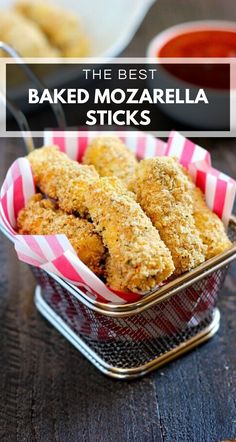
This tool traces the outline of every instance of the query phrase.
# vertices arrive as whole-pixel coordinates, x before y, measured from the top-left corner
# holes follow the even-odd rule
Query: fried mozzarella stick
[[[15,5],[16,9],[31,20],[37,24],[46,35],[51,43],[53,45],[57,47],[61,50],[63,56],[70,57],[81,57],[89,55],[89,41],[82,31],[78,17],[74,14],[66,9],[50,3],[51,2],[40,0],[20,0]]]
[[[226,250],[232,245],[231,242],[227,236],[223,223],[219,217],[208,208],[206,204],[204,195],[201,190],[194,185],[193,191],[194,201],[194,216],[196,227],[198,230],[203,243],[207,248],[206,255],[206,259],[209,259],[221,253]]]
[[[38,26],[33,23],[25,17],[14,11],[1,11],[0,18],[0,39],[14,48],[22,57],[59,57],[59,52],[57,49],[52,47],[46,37]],[[5,52],[1,50],[0,55],[3,56],[8,56]]]
[[[205,247],[196,228],[193,213],[193,198],[191,188],[191,184],[180,166],[174,158],[166,157],[158,157],[141,161],[138,166],[133,181],[133,186],[136,193],[137,199],[143,209],[151,219],[154,225],[158,229],[161,238],[165,243],[171,252],[175,267],[175,275],[181,274],[197,266],[205,260]]]
[[[101,136],[96,138],[92,139],[89,145],[86,150],[85,154],[83,158],[83,163],[89,165],[93,165],[96,169],[100,176],[113,176],[117,177],[123,181],[127,185],[130,179],[134,173],[136,167],[138,163],[134,155],[123,143],[118,137]]]
[[[87,215],[87,210],[84,199],[84,196],[88,189],[88,185],[92,183],[98,179],[98,174],[93,166],[82,165],[69,159],[65,154],[61,152],[54,146],[50,146],[34,150],[33,152],[28,155],[28,159],[30,162],[36,185],[41,191],[43,193],[51,198],[56,200],[61,209],[68,213],[77,213],[83,217]]]
[[[174,267],[170,252],[160,238],[159,234],[149,219],[142,210],[140,206],[136,203],[131,195],[117,178],[107,177],[103,177],[90,186],[89,191],[86,196],[86,202],[90,215],[108,250],[110,256],[106,270],[107,282],[112,288],[120,290],[129,290],[133,292],[144,292],[153,288],[169,277],[174,272]]]
[[[18,223],[18,230],[20,234],[46,235],[65,234],[75,250],[78,256],[92,271],[98,275],[102,274],[102,265],[105,255],[105,250],[100,237],[94,230],[94,226],[86,220],[77,218],[73,215],[66,214],[59,209],[56,209],[54,204],[50,200],[44,199],[41,194],[35,194],[30,200],[25,208],[19,212],[17,223]]]
[[[209,259],[221,253],[229,248],[232,244],[227,236],[224,225],[220,218],[213,212],[209,209],[206,203],[204,194],[194,183],[191,176],[187,170],[183,168],[184,172],[188,178],[191,186],[194,204],[193,208],[194,210],[193,214],[195,222],[196,227],[199,233],[203,243],[206,248],[206,259]]]

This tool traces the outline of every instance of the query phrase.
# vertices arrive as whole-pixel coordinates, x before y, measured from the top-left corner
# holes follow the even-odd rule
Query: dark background
[[[0,440],[6,442],[24,441],[97,442],[150,442],[219,442],[225,440],[236,440],[236,303],[235,299],[236,285],[236,264],[232,265],[220,296],[219,305],[222,316],[220,331],[211,341],[178,360],[138,381],[130,382],[113,381],[103,376],[86,360],[36,312],[33,301],[34,281],[28,268],[17,260],[12,245],[1,236],[0,255]],[[236,20],[236,0],[158,0],[149,13],[134,39],[122,56],[143,56],[149,40],[158,32],[173,24],[189,20],[209,18]],[[214,165],[230,175],[236,178],[235,152],[236,144],[235,139],[202,139],[197,141],[211,152]],[[16,139],[0,139],[0,181],[15,158],[23,153],[22,143]]]

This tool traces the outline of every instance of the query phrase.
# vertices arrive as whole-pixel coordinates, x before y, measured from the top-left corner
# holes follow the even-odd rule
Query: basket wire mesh
[[[183,276],[183,282],[176,290],[172,288],[173,294],[158,296],[158,292],[143,298],[143,306],[134,304],[126,311],[124,306],[119,312],[113,310],[114,306],[106,307],[100,304],[100,308],[96,307],[95,303],[90,303],[80,295],[77,289],[38,268],[31,267],[35,277],[39,285],[36,291],[36,306],[45,317],[101,371],[113,377],[128,379],[140,376],[185,352],[211,337],[218,330],[220,315],[216,307],[218,295],[224,281],[230,261],[236,257],[236,222],[232,216],[228,232],[230,239],[234,242],[231,250],[212,260],[206,262],[198,275],[189,282],[187,274]]]
[[[92,310],[77,299],[67,290],[59,285],[51,276],[39,269],[33,268],[33,272],[41,286],[41,294],[45,300],[53,309],[75,332],[79,334],[90,343],[94,342],[95,348],[97,341],[104,343],[116,341],[125,345],[128,343],[149,341],[158,339],[163,342],[165,348],[179,343],[182,338],[182,334],[185,333],[186,338],[191,336],[192,331],[200,324],[205,321],[211,321],[212,313],[216,304],[217,294],[219,289],[222,285],[226,272],[226,268],[218,270],[209,277],[203,279],[170,299],[162,301],[140,313],[130,316],[113,318],[102,314]],[[164,341],[168,336],[168,343]],[[159,352],[162,353],[161,347]],[[98,345],[97,350],[100,351]]]
[[[139,376],[156,367],[162,359],[169,360],[168,356],[174,352],[178,355],[178,348],[182,353],[183,344],[187,345],[194,338],[196,346],[200,341],[205,331],[212,335],[212,329],[216,330],[216,305],[218,293],[224,281],[227,269],[226,265],[182,291],[177,295],[159,302],[139,313],[121,317],[111,317],[95,311],[84,304],[73,295],[70,290],[62,286],[49,275],[40,269],[33,268],[33,272],[40,286],[40,298],[73,333],[80,340],[86,344],[87,352],[93,355],[92,361],[99,369],[114,377],[123,377],[127,378]],[[39,298],[37,304],[42,314],[46,313],[45,308],[39,306]],[[67,338],[67,334],[63,333]]]

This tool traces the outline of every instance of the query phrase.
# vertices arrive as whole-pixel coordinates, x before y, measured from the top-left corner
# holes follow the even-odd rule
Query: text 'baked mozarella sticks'
[[[158,232],[132,196],[117,178],[105,177],[100,179],[95,183],[90,185],[89,191],[86,196],[86,202],[90,215],[108,250],[110,256],[106,270],[107,282],[113,289],[126,290],[130,290],[134,292],[144,292],[152,289],[170,276],[174,272],[174,267],[170,252],[161,239]]]

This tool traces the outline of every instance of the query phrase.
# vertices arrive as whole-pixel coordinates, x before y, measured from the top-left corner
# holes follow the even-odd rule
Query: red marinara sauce
[[[173,58],[173,57],[177,58],[208,57],[222,58],[229,57],[236,57],[236,30],[217,30],[214,29],[210,30],[198,30],[184,33],[177,36],[168,41],[158,52],[158,57]]]
[[[207,30],[199,30],[186,32],[174,37],[164,44],[162,48],[158,50],[157,57],[160,58],[223,58],[236,57],[236,30],[212,29]],[[186,66],[179,64],[165,64],[165,69],[180,79],[184,80],[193,84],[219,89],[226,89],[229,87],[227,71],[228,67],[223,64],[213,65],[209,64],[196,66],[189,66],[186,70]]]

